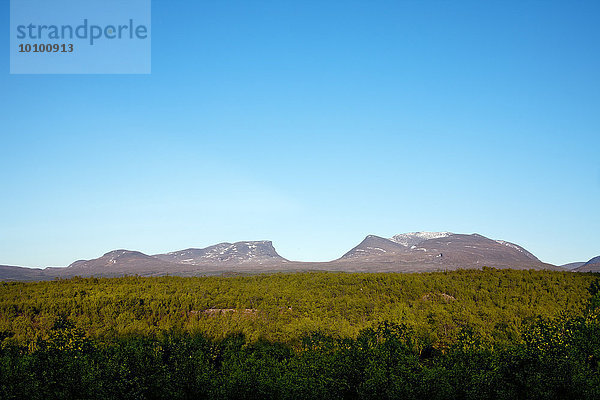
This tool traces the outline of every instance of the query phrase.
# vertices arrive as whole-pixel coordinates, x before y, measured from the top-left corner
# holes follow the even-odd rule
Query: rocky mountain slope
[[[27,268],[23,267],[13,266],[0,265],[0,280],[7,281],[19,281],[21,280],[26,281],[39,280],[43,280],[47,279],[45,273],[45,269],[33,268]]]

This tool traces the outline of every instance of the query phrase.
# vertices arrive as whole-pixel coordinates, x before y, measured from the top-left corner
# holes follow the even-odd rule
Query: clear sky
[[[280,255],[290,259],[317,261],[337,258],[370,234],[388,237],[398,233],[423,230],[474,233],[519,243],[544,261],[557,264],[587,260],[600,253],[600,1],[261,1],[153,0],[152,5],[152,73],[148,75],[9,75],[8,1],[2,1],[0,20],[5,27],[0,50],[0,264],[30,266],[63,266],[77,259],[90,259],[120,247],[150,254],[241,240],[272,240]]]

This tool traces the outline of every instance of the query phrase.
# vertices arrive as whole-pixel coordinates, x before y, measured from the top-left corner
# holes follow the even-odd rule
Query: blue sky
[[[271,239],[282,257],[315,262],[337,258],[370,234],[390,237],[397,233],[425,230],[475,233],[520,244],[548,263],[584,261],[600,254],[600,24],[600,3],[593,1],[467,1],[156,1],[152,1],[152,73],[148,75],[9,75],[8,28],[1,41],[0,106],[0,264],[31,266],[66,265],[75,260],[94,258],[112,249],[127,248],[151,254],[191,247],[203,247],[224,241]],[[8,1],[2,3],[1,22],[9,27]]]

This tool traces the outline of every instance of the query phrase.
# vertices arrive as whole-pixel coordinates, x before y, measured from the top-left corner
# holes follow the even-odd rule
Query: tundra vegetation
[[[600,398],[600,285],[595,274],[527,270],[523,271],[488,269],[416,274],[299,273],[236,277],[77,278],[47,282],[0,282],[0,398],[5,399],[142,399],[147,398],[206,399],[376,399],[595,399]]]

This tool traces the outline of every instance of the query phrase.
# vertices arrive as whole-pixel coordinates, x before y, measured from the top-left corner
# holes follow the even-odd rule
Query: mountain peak
[[[367,235],[361,243],[343,255],[340,259],[359,258],[368,257],[372,256],[376,257],[383,256],[388,256],[405,250],[402,246],[388,239],[374,235]]]

